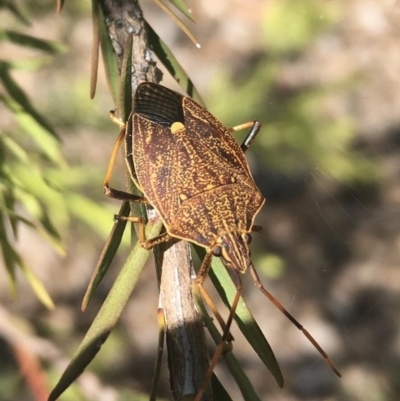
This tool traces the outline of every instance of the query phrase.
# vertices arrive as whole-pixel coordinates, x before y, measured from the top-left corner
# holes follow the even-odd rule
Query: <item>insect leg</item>
[[[148,250],[149,249],[153,248],[155,246],[167,241],[171,240],[173,238],[167,233],[163,233],[151,239],[145,241],[141,243],[141,246]]]
[[[135,202],[140,203],[147,204],[148,202],[146,198],[115,189],[110,187],[110,182],[111,178],[114,168],[119,149],[125,137],[125,125],[122,126],[120,133],[114,146],[110,159],[105,178],[103,184],[103,191],[105,195],[114,198],[122,200],[126,200]]]
[[[203,394],[208,383],[211,378],[213,371],[220,357],[223,353],[225,348],[226,343],[231,335],[229,331],[234,317],[236,312],[237,305],[238,305],[242,289],[242,283],[238,271],[232,270],[233,277],[236,288],[236,292],[235,297],[232,303],[229,315],[224,328],[222,336],[221,341],[218,345],[210,362],[210,365],[207,371],[201,387],[196,395],[194,401],[200,401]],[[201,268],[198,275],[199,278]]]
[[[146,222],[143,218],[134,216],[123,216],[115,215],[113,219],[120,220],[128,221],[139,224],[139,244],[144,248],[148,250],[155,246],[167,241],[171,239],[170,235],[167,233],[163,233],[151,239],[146,240],[145,231],[145,226]]]
[[[282,312],[299,330],[301,330],[306,337],[313,345],[318,351],[333,371],[338,377],[342,376],[326,353],[306,329],[285,309],[282,304],[265,289],[253,265],[250,265],[250,270],[254,283],[261,292]]]
[[[128,221],[133,223],[137,223],[139,227],[139,243],[142,244],[146,242],[145,229],[146,221],[142,217],[130,216],[123,216],[115,215],[113,219],[118,220]]]
[[[231,128],[228,130],[231,132],[237,132],[247,128],[251,128],[250,132],[248,133],[243,142],[241,145],[242,152],[246,152],[257,135],[260,130],[262,125],[259,121],[255,120],[254,121],[250,121]]]
[[[196,278],[196,283],[203,299],[207,304],[216,318],[223,332],[225,332],[226,328],[225,322],[211,298],[208,293],[205,289],[203,285],[208,273],[211,263],[212,255],[209,251],[206,255],[203,261]],[[233,336],[229,334],[227,341],[233,341]]]

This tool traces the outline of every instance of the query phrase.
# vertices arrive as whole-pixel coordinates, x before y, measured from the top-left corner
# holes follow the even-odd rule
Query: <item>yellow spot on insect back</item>
[[[180,122],[174,122],[171,126],[171,133],[174,134],[178,133],[179,131],[183,131],[185,130],[185,126]]]

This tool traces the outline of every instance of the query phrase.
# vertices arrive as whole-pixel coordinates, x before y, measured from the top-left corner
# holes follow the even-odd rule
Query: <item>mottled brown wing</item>
[[[138,114],[133,115],[133,131],[134,129],[132,152],[135,169],[140,188],[152,205],[157,209],[167,227],[169,223],[168,217],[171,213],[171,209],[179,207],[177,194],[174,181],[174,158],[176,146],[175,139],[169,128],[152,122]]]
[[[168,217],[172,208],[177,208],[179,199],[174,180],[175,174],[174,169],[176,146],[176,138],[171,132],[171,125],[175,122],[184,123],[182,104],[183,96],[164,87],[153,83],[143,83],[138,86],[134,99],[134,110],[132,118],[132,128],[126,137],[126,146],[128,166],[134,170],[141,189],[150,202],[158,211],[167,227],[169,223]]]
[[[181,149],[177,149],[177,153],[184,152],[181,156],[182,165],[176,168],[186,175],[188,166],[196,165],[198,170],[207,175],[215,176],[224,170],[229,176],[232,172],[245,184],[255,185],[254,184],[246,159],[239,145],[228,130],[210,113],[191,99],[169,89],[157,84],[146,82],[139,85],[134,98],[134,114],[140,114],[153,123],[169,127],[175,122],[181,122],[186,128],[186,134],[175,139],[173,134],[169,138],[165,137],[165,141],[178,140]],[[127,145],[127,153],[131,150],[132,139],[130,138]],[[211,167],[198,166],[201,161]],[[154,143],[162,138],[155,138]],[[200,158],[194,157],[196,152]],[[184,156],[188,156],[185,162]],[[229,179],[224,183],[230,183]]]
[[[200,245],[208,247],[212,246],[217,238],[227,232],[250,232],[256,215],[264,203],[264,199],[256,186],[252,177],[245,157],[239,145],[228,130],[210,113],[189,98],[184,98],[182,103],[186,130],[175,134],[177,138],[177,145],[175,165],[171,171],[180,194],[179,208],[171,209],[169,233],[180,238],[186,238]]]
[[[169,232],[173,235],[205,245],[209,242],[210,235],[217,234],[224,225],[217,225],[218,217],[226,216],[225,222],[234,229],[247,230],[252,224],[255,215],[263,203],[263,198],[255,186],[242,150],[230,133],[215,117],[192,100],[161,86],[153,84],[142,84],[135,95],[134,114],[132,119],[133,137],[127,139],[127,151],[132,150],[137,179],[145,195],[160,214]],[[181,122],[185,128],[171,132],[171,125],[175,122]],[[239,219],[241,227],[236,225]],[[223,202],[221,196],[227,197]],[[242,195],[238,198],[238,190]],[[171,232],[170,227],[175,227]]]
[[[214,116],[191,99],[184,97],[183,102],[183,110],[185,131],[177,134],[176,166],[174,172],[180,192],[181,198],[187,199],[221,186],[236,183],[244,186],[250,190],[254,189],[255,185],[243,152],[237,142],[230,133]]]
[[[180,238],[185,238],[200,245],[211,248],[215,244],[216,239],[229,232],[239,232],[241,233],[250,232],[256,215],[264,203],[264,199],[260,192],[256,189],[250,191],[242,185],[236,184],[230,184],[216,188],[212,191],[203,193],[182,202],[175,215],[171,216],[168,231],[171,235]]]
[[[209,155],[218,161],[217,165],[235,172],[245,182],[251,181],[254,186],[254,182],[248,164],[244,154],[236,140],[226,127],[213,115],[190,98],[186,97],[183,100],[183,107],[185,124],[187,131],[191,133],[195,132],[204,139],[201,142],[205,145],[203,150],[208,150]]]

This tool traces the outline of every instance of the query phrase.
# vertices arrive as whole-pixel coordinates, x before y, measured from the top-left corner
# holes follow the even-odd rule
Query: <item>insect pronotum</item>
[[[229,330],[240,298],[242,286],[240,275],[249,270],[255,285],[308,339],[325,359],[333,371],[340,377],[340,374],[328,356],[309,333],[264,287],[251,261],[249,247],[251,240],[251,231],[259,231],[259,227],[254,225],[254,220],[265,200],[255,184],[244,154],[259,131],[262,124],[256,121],[243,124],[228,130],[210,113],[190,98],[157,84],[146,82],[139,85],[134,96],[133,111],[123,128],[114,149],[104,183],[104,193],[111,197],[150,204],[157,210],[167,231],[153,239],[145,239],[143,219],[131,216],[125,219],[139,223],[139,240],[144,248],[149,249],[156,245],[174,238],[185,240],[205,248],[207,252],[195,280],[204,299],[213,311],[223,330],[222,340],[215,352],[202,387],[196,395],[195,401],[199,401],[226,342],[230,337]],[[220,257],[230,273],[236,287],[236,293],[226,323],[220,316],[203,286],[213,256]],[[109,184],[117,152],[121,142],[125,141],[126,163],[132,179],[145,196],[141,197],[110,188]],[[230,133],[251,127],[241,147]]]

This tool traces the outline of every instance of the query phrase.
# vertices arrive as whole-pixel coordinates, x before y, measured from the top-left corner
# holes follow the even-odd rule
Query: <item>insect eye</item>
[[[220,245],[215,245],[212,250],[212,254],[217,257],[221,257],[222,255],[222,250]]]
[[[252,242],[252,236],[248,233],[244,234],[244,237],[243,237],[246,243],[249,244]]]

